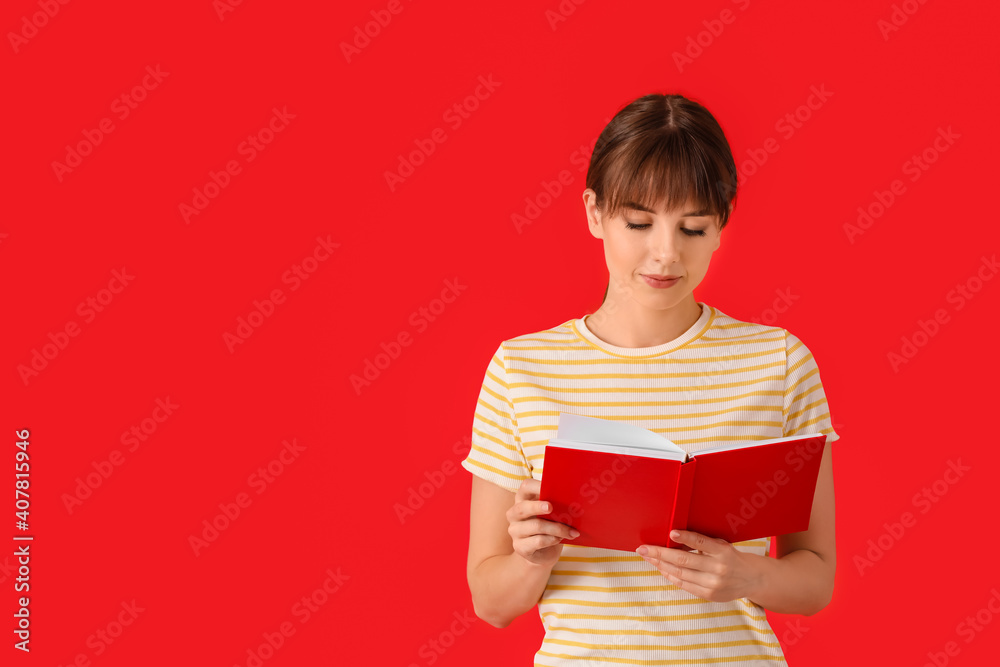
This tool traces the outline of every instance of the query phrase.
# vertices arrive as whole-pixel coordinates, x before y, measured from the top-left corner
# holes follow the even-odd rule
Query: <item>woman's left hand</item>
[[[692,531],[672,531],[671,539],[696,549],[702,553],[693,553],[680,549],[654,545],[644,545],[636,550],[639,554],[678,587],[702,599],[717,602],[725,602],[750,596],[759,586],[763,573],[758,563],[761,556],[741,551],[722,539],[709,537]],[[644,547],[647,551],[645,555],[639,552]]]

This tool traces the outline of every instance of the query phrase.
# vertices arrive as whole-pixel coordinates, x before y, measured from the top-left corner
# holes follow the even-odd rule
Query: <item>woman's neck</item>
[[[633,348],[652,347],[664,344],[676,339],[693,326],[702,314],[702,308],[694,298],[692,294],[686,299],[667,309],[655,310],[644,307],[632,300],[626,303],[607,301],[594,313],[585,318],[586,327],[599,338],[609,344],[620,347]]]

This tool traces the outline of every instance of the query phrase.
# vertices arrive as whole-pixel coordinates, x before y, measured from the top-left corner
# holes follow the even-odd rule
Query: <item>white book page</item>
[[[739,442],[717,445],[694,452],[690,456],[696,456],[701,454],[712,453],[723,451],[729,451],[744,448],[772,444],[778,442],[787,442],[805,439],[815,437],[819,433],[810,433],[799,435],[773,439]]]
[[[675,458],[679,455],[678,460],[685,460],[686,451],[662,436],[647,429],[631,424],[567,413],[559,413],[556,439],[566,442],[613,446],[617,452],[623,447],[671,453],[676,456],[663,458]],[[593,451],[607,451],[599,448]]]
[[[565,440],[558,438],[553,438],[548,441],[547,446],[558,446],[571,449],[602,452],[671,460],[685,461],[686,453],[666,450],[632,446],[581,442],[573,440]]]

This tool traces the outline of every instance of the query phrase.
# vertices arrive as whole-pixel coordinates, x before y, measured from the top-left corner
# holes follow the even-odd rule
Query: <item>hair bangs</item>
[[[638,205],[653,211],[680,212],[682,207],[693,206],[695,210],[702,210],[718,218],[721,228],[727,224],[737,191],[737,173],[729,147],[722,130],[704,107],[678,95],[649,95],[636,100],[618,112],[598,139],[588,173],[588,185],[597,193],[597,203],[602,215],[610,219],[620,215],[629,205]]]

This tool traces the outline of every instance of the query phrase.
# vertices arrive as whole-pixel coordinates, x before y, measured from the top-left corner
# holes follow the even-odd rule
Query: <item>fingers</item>
[[[516,494],[516,501],[537,499],[540,489],[541,482],[533,478],[529,478],[522,481]]]
[[[515,496],[514,513],[514,518],[519,519],[523,519],[535,516],[549,514],[552,510],[551,504],[539,500],[540,481],[531,478],[523,480]]]
[[[526,539],[541,538],[546,542],[541,546],[549,546],[558,542],[563,539],[573,539],[579,536],[579,532],[575,530],[572,526],[535,517],[531,519],[511,523],[510,532],[513,538]]]
[[[549,514],[551,511],[551,505],[546,502],[535,500],[524,500],[517,502],[508,509],[507,514],[507,519],[511,522],[528,520],[532,518]]]
[[[561,536],[541,534],[529,536],[526,542],[530,550],[535,551],[559,544],[565,538]]]
[[[542,518],[553,511],[552,504],[546,501],[539,500],[540,480],[524,479],[516,492],[515,503],[508,512],[511,538],[522,540],[530,547],[536,550],[552,546],[564,539],[571,540],[580,535],[572,526]]]

